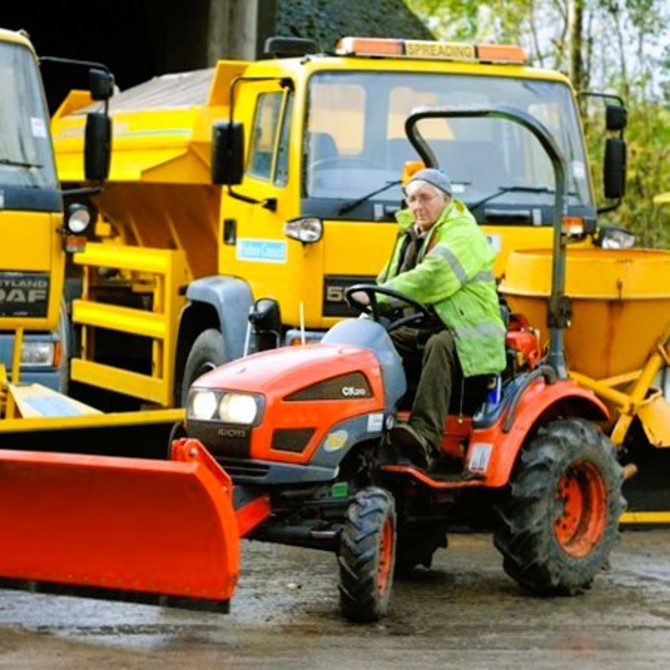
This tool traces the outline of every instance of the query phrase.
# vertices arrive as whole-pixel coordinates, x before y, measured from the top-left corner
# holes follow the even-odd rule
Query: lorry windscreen
[[[345,218],[368,218],[365,213],[400,204],[402,196],[399,186],[392,186],[402,175],[404,162],[420,159],[405,136],[404,123],[411,112],[422,107],[474,107],[511,106],[529,113],[544,124],[566,156],[568,163],[569,205],[582,212],[594,210],[593,196],[579,123],[573,99],[567,85],[554,81],[503,77],[395,72],[321,72],[311,76],[304,148],[305,165],[303,188],[304,206],[311,202],[322,216],[340,217],[343,203],[354,202],[378,189],[380,193],[364,199],[364,204]],[[528,223],[548,225],[553,201],[554,177],[551,162],[537,139],[518,124],[501,119],[453,118],[421,120],[417,127],[434,152],[439,164],[451,178],[455,195],[469,205],[485,202],[496,208],[526,208],[533,214]]]
[[[0,137],[0,187],[13,187],[37,189],[54,189],[57,185],[47,110],[37,64],[29,49],[19,44],[9,43],[0,43]]]

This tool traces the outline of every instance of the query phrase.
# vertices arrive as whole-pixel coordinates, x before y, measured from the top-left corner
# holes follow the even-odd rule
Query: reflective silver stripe
[[[465,326],[456,328],[454,329],[456,337],[470,337],[493,336],[497,336],[504,337],[506,331],[492,324],[486,323],[488,324],[481,324],[478,326]]]
[[[468,280],[465,271],[456,256],[445,246],[438,244],[430,251],[428,255],[436,255],[447,261],[458,280],[463,284],[467,283]]]
[[[492,271],[482,271],[470,279],[468,283],[479,282],[495,282],[495,277]]]
[[[428,254],[434,254],[446,260],[454,273],[461,284],[467,284],[475,282],[494,282],[495,278],[493,273],[489,271],[483,271],[468,279],[465,271],[456,256],[447,247],[437,244]]]

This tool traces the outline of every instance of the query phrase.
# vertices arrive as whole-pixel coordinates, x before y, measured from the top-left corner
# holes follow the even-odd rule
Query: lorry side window
[[[289,92],[287,96],[285,108],[282,120],[278,150],[277,161],[274,184],[278,186],[284,186],[288,183],[290,131],[294,95]]]
[[[272,166],[273,150],[281,112],[283,95],[280,91],[260,94],[258,98],[251,138],[251,147],[247,172],[254,177],[270,181],[272,173]]]

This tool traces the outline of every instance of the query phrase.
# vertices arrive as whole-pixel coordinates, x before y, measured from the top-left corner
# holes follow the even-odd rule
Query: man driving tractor
[[[450,180],[441,170],[423,169],[414,174],[405,186],[404,193],[408,208],[397,213],[400,232],[390,259],[377,278],[377,283],[407,295],[428,307],[433,313],[432,322],[415,327],[404,326],[391,333],[394,344],[402,358],[409,386],[416,389],[409,420],[394,427],[390,434],[392,443],[401,455],[420,467],[428,469],[440,450],[447,415],[454,402],[456,412],[462,411],[466,395],[470,404],[483,402],[490,376],[505,368],[505,328],[501,318],[493,270],[495,252],[464,204],[454,197]],[[379,295],[379,303],[394,307],[392,298]],[[366,293],[357,293],[353,296],[366,305],[369,301]]]

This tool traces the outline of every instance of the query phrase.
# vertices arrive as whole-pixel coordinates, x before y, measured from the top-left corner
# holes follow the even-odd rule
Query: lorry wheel
[[[372,622],[380,620],[387,612],[392,586],[396,539],[396,517],[393,496],[382,488],[368,487],[359,491],[347,510],[341,538],[339,556],[339,578],[340,604],[343,615],[353,622]]]
[[[185,406],[191,384],[200,376],[214,369],[225,362],[225,355],[223,337],[217,329],[210,328],[199,334],[192,346],[187,358],[184,371],[181,393],[181,405]]]
[[[555,420],[539,431],[533,440],[522,450],[514,471],[506,499],[498,509],[500,522],[495,537],[495,545],[502,554],[504,571],[525,588],[539,595],[573,595],[588,589],[597,573],[607,565],[610,552],[617,537],[619,518],[626,506],[622,494],[622,469],[616,460],[614,445],[595,425],[580,419]]]

